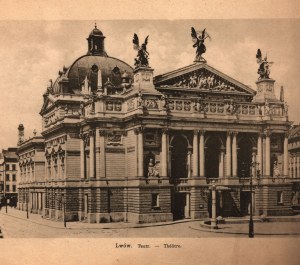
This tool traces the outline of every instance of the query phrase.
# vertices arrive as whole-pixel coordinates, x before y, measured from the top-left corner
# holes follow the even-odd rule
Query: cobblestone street
[[[0,213],[0,225],[2,232],[4,238],[143,238],[196,238],[219,237],[231,237],[248,238],[248,226],[247,222],[243,223],[228,223],[220,225],[218,230],[209,230],[200,226],[200,221],[192,221],[171,223],[149,224],[115,223],[97,224],[90,224],[78,222],[69,222],[65,229],[63,222],[60,222],[44,219],[40,215],[34,214],[29,214],[29,219],[26,219],[26,212],[17,210],[13,208],[8,208],[8,212],[6,215],[4,207]],[[294,237],[300,237],[300,222],[269,222],[265,223],[259,222],[255,222],[255,237],[277,236]]]

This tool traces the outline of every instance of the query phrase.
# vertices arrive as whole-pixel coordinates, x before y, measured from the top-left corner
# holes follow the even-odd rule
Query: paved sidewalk
[[[6,214],[5,212],[5,207],[0,211],[0,215],[6,215],[33,223],[49,227],[60,229],[117,229],[139,228],[161,226],[172,225],[182,223],[190,222],[189,228],[192,229],[204,232],[230,234],[228,235],[241,234],[248,235],[248,218],[230,218],[226,219],[226,223],[218,225],[219,229],[210,229],[205,225],[203,220],[195,219],[191,220],[191,219],[177,221],[156,223],[138,224],[121,222],[113,223],[97,223],[71,222],[67,222],[66,227],[62,221],[58,221],[46,219],[38,214],[33,214],[29,213],[29,219],[27,219],[26,211],[22,211],[8,207]],[[262,222],[259,218],[255,217],[254,230],[256,235],[267,236],[271,235],[278,236],[300,236],[300,216],[276,217],[272,217],[268,218],[270,222]]]
[[[41,215],[29,213],[29,218],[27,219],[26,211],[21,211],[17,209],[8,207],[7,213],[5,213],[5,206],[0,212],[0,214],[12,216],[12,217],[21,219],[26,220],[30,222],[46,226],[54,228],[69,229],[118,229],[137,228],[161,226],[176,224],[186,222],[195,222],[200,220],[195,219],[191,220],[191,219],[175,221],[168,222],[152,223],[139,224],[122,222],[102,223],[86,223],[77,221],[77,222],[66,222],[66,228],[64,227],[64,223],[61,221],[52,220],[44,218]]]
[[[254,231],[255,235],[260,236],[293,236],[300,237],[300,223],[297,221],[280,222],[254,222]],[[227,223],[218,225],[218,229],[211,229],[206,224],[206,228],[203,221],[196,223],[192,223],[188,226],[192,229],[204,232],[219,233],[231,235],[248,235],[249,229],[249,223],[247,220],[243,220],[243,222]]]

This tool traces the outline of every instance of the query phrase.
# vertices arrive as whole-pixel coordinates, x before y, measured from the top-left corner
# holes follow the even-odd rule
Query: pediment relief
[[[209,66],[205,64],[201,64],[200,66],[194,65],[163,75],[159,76],[155,78],[155,85],[157,88],[182,89],[186,89],[198,91],[217,92],[221,92],[226,93],[228,92],[239,93],[250,95],[254,95],[255,92],[250,88]]]

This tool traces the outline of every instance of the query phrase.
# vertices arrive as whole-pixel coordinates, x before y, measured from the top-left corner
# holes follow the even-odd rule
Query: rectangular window
[[[9,192],[10,190],[10,189],[9,185],[6,185],[6,192]]]
[[[14,163],[12,166],[12,170],[16,171],[14,170],[16,170],[16,165]]]
[[[277,191],[277,205],[283,205],[283,192],[281,191]]]
[[[13,192],[16,192],[16,185],[11,186],[13,187]]]
[[[5,170],[8,171],[9,169],[9,165],[7,163],[5,166]]]
[[[12,177],[12,181],[16,181],[16,174],[13,174]]]
[[[152,194],[152,198],[151,205],[153,209],[155,209],[159,208],[159,194]]]
[[[10,177],[9,179],[9,174],[6,174],[6,181],[9,181]]]

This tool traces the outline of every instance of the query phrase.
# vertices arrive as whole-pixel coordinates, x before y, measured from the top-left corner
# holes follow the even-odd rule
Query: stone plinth
[[[257,93],[254,99],[254,102],[265,102],[266,100],[267,99],[272,101],[273,100],[277,101],[275,94],[274,87],[275,80],[271,79],[261,79],[256,82],[257,86]]]
[[[147,92],[157,92],[155,89],[153,82],[153,69],[149,67],[139,67],[135,69],[134,70],[134,82],[133,84],[136,89]]]

